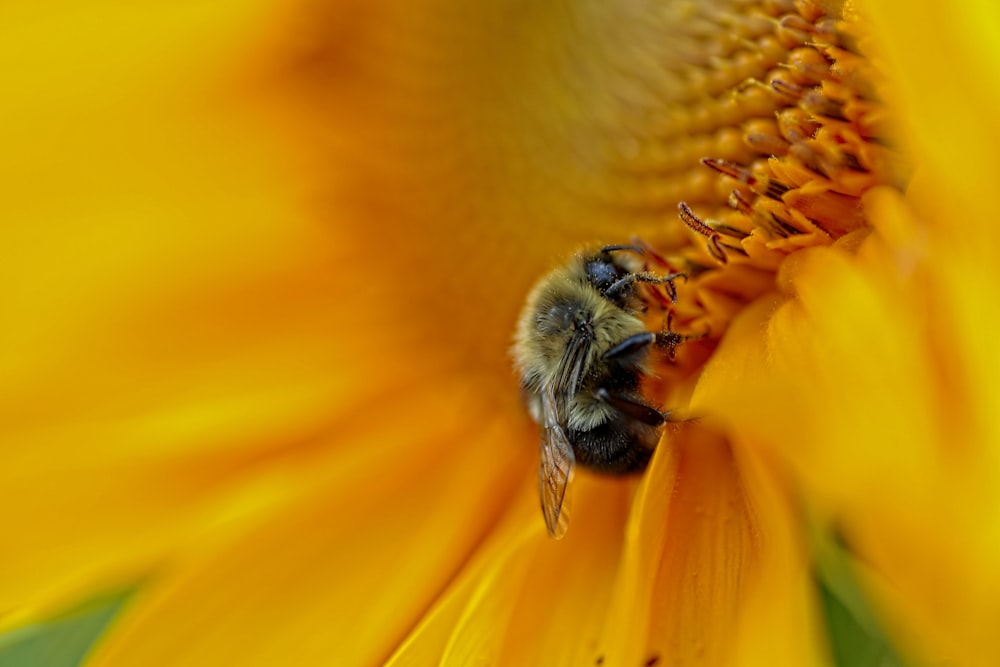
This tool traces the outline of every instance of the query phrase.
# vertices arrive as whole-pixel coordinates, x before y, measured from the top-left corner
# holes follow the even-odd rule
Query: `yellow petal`
[[[904,201],[887,197],[876,203],[882,216],[898,220],[925,235],[935,312],[952,326],[940,328],[942,367],[950,368],[949,389],[941,398],[953,397],[948,411],[961,417],[956,426],[968,431],[962,440],[978,440],[979,454],[990,458],[990,470],[1000,470],[1000,422],[993,416],[1000,396],[1000,361],[992,334],[1000,318],[992,306],[1000,296],[1000,278],[996,258],[1000,243],[990,191],[995,181],[995,154],[1000,145],[1000,135],[993,120],[1000,111],[1000,94],[987,83],[1000,64],[1000,51],[996,47],[997,7],[989,2],[969,2],[939,11],[886,0],[872,1],[871,14],[882,25],[899,27],[884,30],[881,38],[896,86],[892,89],[900,114],[907,119],[905,138],[919,168]],[[934,42],[934,49],[913,48],[917,44]]]
[[[928,319],[927,305],[936,299],[937,282],[922,259],[912,269],[913,249],[891,247],[882,237],[872,237],[854,258],[834,248],[802,252],[788,268],[787,283],[796,293],[775,309],[773,302],[763,302],[743,313],[703,375],[694,399],[701,408],[723,415],[770,456],[788,465],[810,499],[842,527],[848,541],[896,590],[894,597],[908,602],[887,611],[887,623],[897,628],[897,639],[905,651],[961,654],[973,664],[989,664],[998,650],[984,622],[998,603],[993,556],[998,542],[995,517],[997,477],[991,440],[956,421],[948,391],[958,368],[941,362],[951,356]],[[908,280],[892,273],[900,260],[914,272]],[[935,527],[947,526],[948,539],[939,539]],[[885,201],[881,213],[892,213]]]
[[[738,627],[731,643],[730,663],[743,666],[792,665],[830,665],[833,661],[827,645],[827,629],[819,617],[817,594],[811,554],[804,543],[802,522],[792,483],[781,474],[774,462],[761,456],[761,451],[737,432],[733,436],[735,457],[756,529],[754,540],[759,553],[755,566],[745,577],[743,602],[738,613]]]
[[[780,308],[774,318],[748,316],[742,325],[750,335],[739,346],[732,335],[705,375],[700,398],[726,413],[740,429],[757,433],[762,447],[775,447],[847,533],[850,544],[874,567],[867,580],[887,623],[903,650],[935,660],[942,655],[965,664],[995,664],[1000,654],[991,622],[1000,607],[995,558],[1000,539],[997,529],[1000,425],[996,418],[1000,361],[992,334],[998,326],[997,238],[990,197],[998,138],[993,123],[999,105],[996,91],[987,85],[1000,55],[994,47],[995,7],[984,2],[933,8],[885,0],[868,6],[881,29],[874,34],[886,55],[893,88],[885,91],[906,123],[902,135],[918,170],[904,197],[890,190],[875,190],[866,197],[867,214],[877,233],[862,246],[855,260],[842,255],[812,256],[786,278],[796,298]]]
[[[300,33],[271,35],[265,7],[242,22],[223,10],[165,10],[209,49],[174,58],[172,33],[152,50],[171,65],[159,70],[92,39],[96,68],[110,72],[99,95],[67,85],[83,102],[84,131],[40,147],[24,176],[10,175],[23,194],[11,211],[35,213],[40,222],[99,220],[87,229],[26,225],[11,241],[26,260],[14,265],[9,282],[32,279],[14,300],[17,319],[33,323],[13,333],[11,347],[41,341],[29,357],[12,357],[9,392],[24,434],[11,460],[30,476],[16,488],[29,498],[21,525],[46,513],[82,524],[93,512],[110,517],[93,531],[48,522],[34,547],[49,548],[60,535],[72,538],[59,562],[17,563],[22,595],[47,582],[62,588],[65,567],[82,579],[120,558],[144,561],[143,525],[221,531],[165,578],[106,645],[98,663],[275,663],[292,656],[334,663],[383,660],[485,535],[519,464],[484,455],[524,437],[492,422],[515,413],[505,354],[512,316],[531,274],[562,242],[607,233],[628,216],[628,233],[660,228],[662,207],[679,193],[615,174],[657,110],[675,82],[671,76],[653,95],[634,82],[662,77],[661,55],[683,61],[694,40],[659,30],[689,8],[681,2],[654,16],[655,31],[625,5],[570,13],[554,5],[527,19],[510,3],[496,3],[464,24],[465,13],[359,10],[363,30],[320,10],[301,50],[297,80],[328,125],[301,109],[288,115],[286,90],[271,104],[267,85],[233,76],[228,66],[247,74],[246,33],[286,46]],[[790,583],[760,563],[774,550],[776,563],[800,564],[780,501],[756,501],[726,438],[706,430],[661,453],[645,484],[623,557],[619,551],[627,482],[581,484],[577,527],[565,543],[550,543],[535,529],[513,533],[515,548],[495,554],[500,563],[476,571],[434,618],[458,623],[446,643],[437,623],[422,625],[400,656],[437,653],[459,665],[476,656],[512,664],[622,657],[641,662],[653,655],[692,663],[732,656],[719,638],[742,633],[741,616],[766,583],[778,589],[782,624],[802,608],[802,570],[792,567]],[[351,175],[330,174],[294,132],[298,112],[351,163]],[[633,36],[604,28],[623,18],[643,36],[634,53],[638,72],[619,68],[617,57]],[[143,22],[172,26],[156,13],[127,21],[114,45],[142,46]],[[79,172],[88,176],[54,203],[36,184],[39,173],[70,180]],[[323,206],[306,205],[300,183],[318,166]],[[466,383],[461,391],[422,401],[452,372]],[[144,90],[142,75],[164,81],[163,92],[121,100],[121,91]],[[224,71],[189,77],[202,59],[225,63]],[[537,598],[535,592],[561,576],[567,585],[557,596]],[[220,520],[245,502],[257,510],[227,526]],[[163,106],[172,112],[152,133],[143,121]],[[107,223],[109,183],[125,192]],[[209,37],[237,24],[236,45]],[[167,527],[151,552],[179,541]],[[71,436],[95,448],[64,454]],[[73,79],[64,62],[55,58],[56,81]],[[54,265],[63,267],[51,286],[37,279]],[[352,61],[340,40],[364,40]],[[80,472],[106,493],[95,503]],[[73,38],[78,24],[69,19],[56,35]],[[694,178],[690,184],[701,197],[711,181]],[[54,383],[68,368],[82,383]],[[227,435],[222,425],[239,420],[246,429]],[[149,507],[130,501],[150,487]],[[38,242],[51,231],[58,239],[52,249]],[[585,556],[566,561],[573,541]],[[650,38],[666,50],[648,58]],[[385,545],[407,549],[406,560]]]
[[[934,242],[960,246],[967,254],[966,259],[993,257],[1000,243],[996,226],[974,214],[992,212],[987,194],[994,183],[993,157],[1000,146],[1000,134],[994,121],[1000,106],[1000,93],[990,84],[1000,63],[997,41],[1000,10],[988,0],[975,0],[945,7],[917,6],[898,0],[872,0],[863,6],[874,18],[878,50],[886,57],[892,89],[887,90],[903,123],[903,137],[912,149],[919,170],[932,190],[910,188],[922,222],[939,235]],[[955,220],[962,220],[957,230]]]
[[[491,528],[527,467],[522,450],[508,446],[515,436],[509,425],[490,419],[485,405],[464,399],[458,391],[421,397],[399,411],[400,418],[411,424],[429,409],[445,417],[458,406],[468,411],[458,426],[408,433],[400,431],[398,423],[369,426],[367,434],[351,437],[352,453],[334,466],[324,461],[304,461],[283,470],[272,466],[277,482],[302,487],[302,498],[258,512],[249,530],[177,565],[176,571],[164,570],[163,581],[141,596],[93,661],[97,665],[143,665],[161,662],[180,665],[214,665],[231,661],[249,665],[269,665],[284,661],[323,664],[363,664],[385,660]],[[401,446],[412,454],[400,460],[393,458]]]
[[[8,108],[0,132],[6,155],[0,162],[5,259],[2,268],[4,325],[0,334],[0,403],[2,407],[2,519],[9,533],[0,554],[0,610],[61,588],[94,587],[135,575],[154,555],[199,529],[221,490],[280,445],[312,442],[350,395],[335,379],[351,358],[350,351],[329,344],[329,336],[340,329],[329,287],[343,251],[306,196],[308,153],[290,139],[272,83],[250,76],[246,67],[269,38],[278,11],[266,3],[218,3],[211,7],[98,5],[40,9],[29,4],[5,7],[0,49],[5,89],[14,98],[33,102]]]

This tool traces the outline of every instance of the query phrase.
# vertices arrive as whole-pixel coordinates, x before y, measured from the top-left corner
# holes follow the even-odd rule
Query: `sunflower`
[[[87,665],[327,664],[464,665],[845,664],[815,582],[832,541],[857,584],[860,611],[903,659],[966,665],[1000,663],[993,622],[998,616],[998,358],[993,346],[997,238],[986,197],[991,181],[995,10],[985,6],[923,8],[891,0],[652,0],[629,3],[341,2],[53,6],[13,5],[2,10],[5,111],[3,310],[0,622],[17,637],[79,602],[127,587],[131,594],[84,659]],[[564,541],[550,540],[536,504],[537,431],[521,405],[508,354],[515,318],[532,281],[580,245],[635,238],[687,275],[672,306],[672,326],[692,338],[661,371],[663,403],[694,418],[669,427],[642,478],[577,477],[574,521]]]

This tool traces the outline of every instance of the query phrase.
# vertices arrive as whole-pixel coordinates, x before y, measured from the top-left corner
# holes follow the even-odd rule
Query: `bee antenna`
[[[614,252],[625,251],[635,252],[637,254],[645,254],[645,250],[642,246],[630,244],[618,244],[614,245],[603,246],[600,250],[600,252],[605,254]]]

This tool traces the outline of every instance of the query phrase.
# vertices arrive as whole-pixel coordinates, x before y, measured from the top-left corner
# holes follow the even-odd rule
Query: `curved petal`
[[[889,91],[907,120],[905,137],[918,165],[917,176],[903,199],[887,196],[874,203],[878,216],[919,236],[928,252],[928,281],[937,299],[932,303],[943,329],[936,344],[950,369],[949,392],[941,392],[949,410],[970,427],[962,440],[978,440],[978,455],[987,458],[990,470],[1000,470],[1000,420],[995,419],[995,407],[1000,399],[1000,360],[992,333],[1000,320],[993,305],[1000,296],[1000,274],[996,260],[1000,242],[990,191],[996,180],[995,154],[1000,145],[1000,135],[993,120],[1000,111],[1000,96],[994,86],[988,85],[1000,61],[995,34],[998,21],[996,5],[978,1],[936,11],[891,0],[874,0],[870,11],[882,28],[879,43],[886,53],[895,87]],[[934,49],[913,48],[932,41]]]
[[[628,480],[579,477],[576,483],[573,521],[565,538],[559,541],[541,538],[517,594],[516,605],[507,625],[505,641],[497,664],[591,664],[601,655],[600,636],[613,593],[615,571],[621,556],[621,538],[627,517],[631,486]],[[455,667],[470,663],[456,660]]]
[[[867,214],[877,232],[860,248],[856,260],[835,253],[807,256],[786,278],[793,297],[769,320],[764,312],[743,321],[748,337],[731,337],[705,374],[700,398],[779,452],[844,529],[851,544],[885,580],[869,576],[868,583],[901,647],[918,655],[955,656],[965,664],[996,664],[1000,652],[991,623],[1000,608],[996,566],[1000,423],[996,418],[1000,361],[992,335],[998,324],[997,235],[989,192],[994,179],[996,91],[981,82],[990,80],[999,56],[990,37],[996,9],[983,3],[934,9],[881,0],[869,5],[879,28],[874,46],[885,51],[894,88],[885,91],[905,120],[904,137],[919,169],[905,196],[890,190],[872,191],[866,199]],[[774,405],[784,406],[785,419],[776,414]]]
[[[612,616],[606,631],[609,640],[622,648],[608,647],[611,664],[639,664],[654,657],[679,664],[720,664],[729,647],[720,638],[732,634],[742,597],[741,584],[758,556],[749,511],[728,442],[707,429],[689,425],[681,433],[665,442],[671,462],[653,466],[635,517],[638,540],[627,545],[642,552],[642,558],[653,560],[649,565],[622,573],[626,579],[637,574],[643,579],[623,585],[622,589],[639,591],[636,618]],[[644,628],[645,643],[637,642],[628,636]]]
[[[502,594],[510,589],[497,582],[523,581],[524,572],[534,551],[529,545],[536,544],[542,532],[538,521],[529,521],[530,516],[537,518],[538,509],[529,485],[525,485],[509,507],[506,515],[472,557],[452,583],[448,586],[402,643],[387,663],[390,667],[417,666],[443,663],[445,653],[452,652],[451,646],[461,636],[455,631],[460,625],[467,628],[469,619],[477,614],[492,613],[491,623],[472,629],[480,639],[480,646],[488,646],[492,654],[498,652],[496,640],[486,641],[482,639],[490,629],[496,629],[495,637],[500,635],[513,606],[515,596]]]
[[[730,441],[705,424],[694,421],[667,435],[637,496],[615,590],[603,634],[608,664],[642,664],[655,659],[671,664],[774,664],[781,656],[801,664],[821,664],[809,596],[809,575],[787,501],[771,486],[776,481],[744,453],[735,458]],[[787,637],[797,637],[800,641],[788,642]]]
[[[832,665],[833,660],[827,649],[827,639],[819,613],[812,558],[804,542],[803,527],[790,480],[783,478],[776,463],[761,456],[761,449],[737,434],[733,434],[735,459],[754,520],[755,540],[759,553],[755,566],[745,579],[743,601],[739,610],[737,631],[731,642],[730,662],[734,665]]]
[[[877,236],[863,246],[855,260],[835,249],[803,252],[787,277],[796,294],[775,309],[773,303],[760,303],[737,322],[703,376],[695,398],[702,408],[720,414],[790,468],[809,496],[842,527],[850,544],[898,589],[896,599],[909,599],[906,605],[891,609],[889,624],[901,625],[899,640],[907,650],[951,653],[959,649],[975,664],[990,664],[996,647],[982,618],[1000,599],[993,584],[997,474],[991,455],[977,456],[993,448],[989,436],[974,431],[975,423],[957,419],[950,392],[964,368],[949,363],[951,348],[931,326],[927,309],[938,287],[922,260],[909,280],[886,275],[900,255],[883,251],[884,240]],[[948,540],[938,540],[931,526],[948,526]],[[958,414],[970,408],[958,401]],[[959,383],[959,391],[976,391]]]
[[[465,665],[474,663],[503,664],[593,664],[602,654],[598,639],[614,583],[614,574],[620,551],[620,537],[627,510],[628,484],[621,481],[596,478],[584,474],[578,477],[573,493],[577,495],[573,522],[564,539],[556,541],[549,538],[539,515],[537,493],[532,483],[525,486],[517,507],[512,509],[507,526],[492,537],[476,564],[455,583],[425,622],[410,636],[390,665]]]

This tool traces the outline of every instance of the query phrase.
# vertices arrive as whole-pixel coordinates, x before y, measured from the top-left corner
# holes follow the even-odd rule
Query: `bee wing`
[[[554,390],[555,395],[562,403],[557,407],[562,408],[557,412],[564,418],[559,422],[564,423],[568,407],[581,383],[593,338],[593,334],[588,330],[582,328],[577,330],[567,344],[563,355],[559,363]]]
[[[569,521],[569,500],[567,491],[575,463],[575,456],[560,419],[553,387],[548,387],[542,392],[543,423],[540,452],[539,483],[539,491],[541,506],[549,534],[557,539],[564,535]]]

